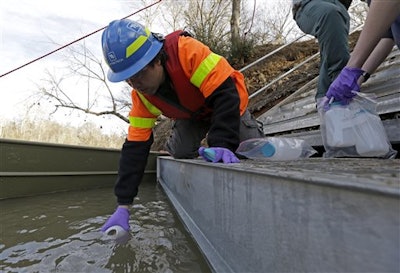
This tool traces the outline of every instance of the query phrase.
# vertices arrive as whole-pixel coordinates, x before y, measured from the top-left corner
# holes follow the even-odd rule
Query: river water
[[[131,237],[125,244],[119,244],[102,234],[99,230],[101,226],[115,209],[115,198],[111,189],[100,189],[85,191],[68,192],[14,199],[0,200],[0,272],[94,272],[98,273],[107,272],[160,272],[164,273],[181,272],[211,272],[207,263],[196,245],[181,223],[173,208],[159,185],[155,183],[141,184],[140,191],[133,208],[130,220],[131,232]]]

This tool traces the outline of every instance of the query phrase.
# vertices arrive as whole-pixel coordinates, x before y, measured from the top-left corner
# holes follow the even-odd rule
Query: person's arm
[[[145,169],[147,162],[148,155],[149,155],[151,146],[153,142],[153,134],[150,139],[146,141],[130,141],[126,140],[122,147],[117,180],[114,190],[119,205],[128,205],[132,204],[134,198],[138,192],[138,188],[144,174]]]
[[[234,152],[239,145],[240,111],[239,105],[240,101],[239,95],[234,82],[229,76],[222,85],[220,85],[206,100],[207,106],[213,109],[212,118],[212,122],[208,133],[207,140],[209,145],[215,147],[221,147],[226,148]]]
[[[215,89],[211,95],[206,100],[206,105],[213,109],[210,128],[207,135],[207,141],[210,147],[208,148],[200,147],[198,151],[200,156],[204,158],[207,161],[216,163],[221,161],[225,164],[241,162],[234,153],[238,146],[240,140],[239,136],[240,122],[240,98],[235,84],[231,77],[228,77],[222,84]]]
[[[179,42],[179,59],[184,72],[195,87],[199,88],[205,99],[205,104],[212,109],[212,113],[211,124],[207,139],[209,146],[224,148],[234,152],[239,144],[240,110],[241,97],[240,97],[235,83],[231,76],[235,71],[225,58],[212,52],[209,47],[197,40],[189,37],[180,37]]]
[[[102,226],[101,231],[106,232],[110,228],[114,226],[120,226],[126,231],[130,230],[129,221],[130,212],[129,208],[138,192],[138,188],[143,176],[153,138],[152,134],[150,139],[142,142],[138,141],[130,141],[126,139],[121,151],[121,155],[119,164],[118,177],[117,182],[114,188],[115,195],[117,196],[118,205],[116,209],[103,226]]]
[[[344,105],[348,104],[360,90],[359,79],[365,71],[361,69],[364,64],[385,33],[400,13],[400,0],[372,0],[365,23],[355,47],[346,66],[341,71],[337,78],[332,82],[326,94],[329,102],[333,100],[339,101]]]
[[[395,44],[393,39],[391,38],[382,38],[379,42],[366,61],[362,67],[362,70],[369,74],[364,74],[359,78],[358,82],[359,86],[369,78],[364,75],[371,75],[379,66],[386,58],[392,50],[394,45]]]
[[[361,68],[367,59],[387,30],[396,18],[400,13],[400,0],[373,0],[371,3],[364,26],[358,39],[353,51],[347,64],[347,67]]]

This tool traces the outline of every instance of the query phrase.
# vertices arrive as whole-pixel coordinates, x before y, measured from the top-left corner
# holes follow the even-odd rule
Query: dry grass
[[[17,139],[22,140],[43,142],[50,143],[67,144],[74,145],[120,149],[126,136],[124,135],[111,134],[113,135],[104,134],[94,123],[86,123],[79,127],[67,126],[53,121],[45,120],[25,120],[21,121],[11,121],[4,123],[0,129],[0,138]]]

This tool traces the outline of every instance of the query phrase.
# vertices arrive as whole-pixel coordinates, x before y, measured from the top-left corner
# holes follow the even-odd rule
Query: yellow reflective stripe
[[[143,128],[153,128],[155,124],[157,119],[155,118],[144,118],[134,117],[130,116],[129,118],[130,124],[132,127]]]
[[[137,92],[138,95],[141,100],[149,112],[154,115],[157,116],[161,115],[162,113],[157,107],[152,104],[146,99],[144,95],[143,95],[139,92]]]
[[[190,82],[194,85],[199,88],[206,77],[215,67],[220,59],[222,57],[214,53],[210,53],[202,62],[198,67],[192,76],[190,80]]]
[[[142,45],[146,42],[151,32],[146,28],[145,27],[145,31],[147,36],[143,36],[143,35],[140,36],[126,48],[126,58],[130,57],[133,54],[139,49],[140,49]]]

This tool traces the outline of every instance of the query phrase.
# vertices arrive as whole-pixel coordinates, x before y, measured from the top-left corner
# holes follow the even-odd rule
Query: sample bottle
[[[129,232],[124,229],[120,226],[119,225],[115,225],[110,227],[105,231],[105,235],[110,238],[115,240],[115,241],[119,243],[126,242],[129,238],[130,237]]]
[[[269,137],[267,138],[257,138],[246,140],[241,142],[236,152],[251,159],[257,159],[280,160],[292,160],[307,157],[317,152],[310,147],[304,144],[304,141],[299,139],[289,138]]]
[[[378,157],[386,155],[389,152],[390,148],[384,127],[383,126],[382,122],[378,116],[364,110],[358,110],[354,115],[354,130],[356,138],[355,144],[357,153],[361,156],[370,157]]]
[[[326,143],[330,147],[347,147],[354,146],[356,141],[353,125],[354,112],[337,102],[333,102],[330,106],[329,110],[325,114]]]

